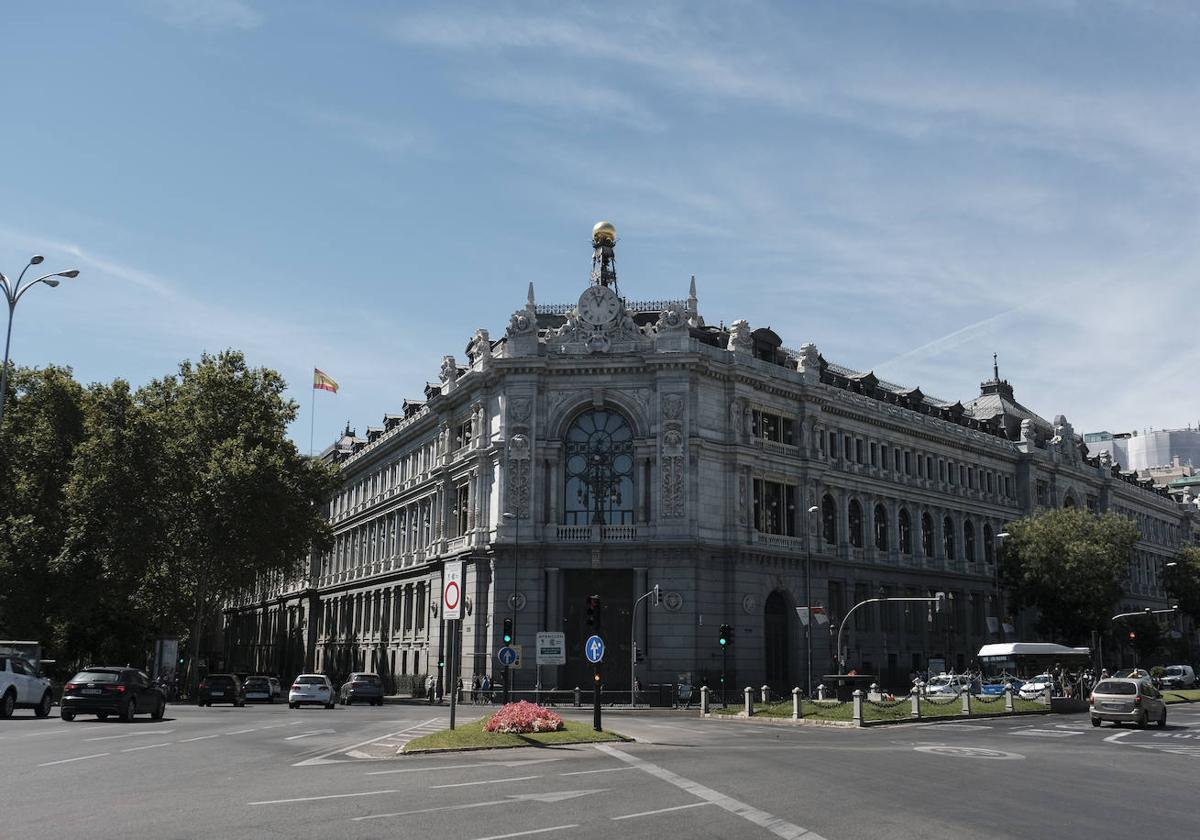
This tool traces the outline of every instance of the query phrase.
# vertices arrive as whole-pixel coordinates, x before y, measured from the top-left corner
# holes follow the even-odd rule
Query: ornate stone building
[[[925,604],[887,604],[858,609],[842,634],[847,664],[897,687],[933,660],[961,670],[984,642],[1033,638],[1031,624],[1007,617],[995,581],[1004,524],[1039,508],[1075,505],[1133,516],[1142,534],[1124,606],[1163,608],[1162,564],[1200,528],[1198,512],[1088,453],[1064,416],[1049,423],[1020,404],[997,370],[970,402],[949,402],[831,363],[811,344],[790,350],[773,331],[739,320],[726,327],[705,323],[693,280],[687,299],[638,303],[622,298],[617,287],[612,226],[596,226],[591,280],[573,306],[538,306],[532,288],[498,340],[477,329],[461,361],[447,354],[437,383],[361,437],[349,431],[322,456],[339,463],[345,482],[328,509],[337,540],[330,554],[311,558],[307,577],[266,586],[226,611],[226,655],[231,667],[294,673],[305,667],[340,675],[357,668],[378,670],[402,688],[446,662],[450,641],[438,607],[444,565],[464,563],[466,599],[461,634],[461,678],[495,671],[502,619],[511,617],[526,660],[513,681],[518,689],[587,685],[582,642],[594,630],[607,640],[605,686],[629,687],[632,638],[645,656],[637,674],[644,684],[720,679],[719,626],[730,623],[736,632],[729,653],[730,683],[788,687],[808,682],[809,643],[814,677],[835,668],[834,629],[854,604],[871,597],[949,594],[949,609],[931,617]],[[568,665],[534,668],[534,634],[545,629],[566,632]],[[658,584],[663,603],[630,614],[635,600]],[[803,626],[796,607],[821,606],[829,621]],[[599,628],[587,627],[585,613],[589,595],[601,596]]]

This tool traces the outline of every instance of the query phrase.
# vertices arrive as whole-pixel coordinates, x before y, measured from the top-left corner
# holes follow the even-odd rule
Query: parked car
[[[1143,669],[1137,668],[1125,669],[1118,670],[1112,674],[1113,678],[1147,679],[1151,678],[1149,672]]]
[[[930,696],[955,696],[967,691],[977,689],[979,684],[967,675],[941,674],[930,679],[925,686],[925,695]]]
[[[985,680],[981,686],[980,693],[987,696],[1003,696],[1006,685],[1011,684],[1014,692],[1018,694],[1025,682],[1015,677],[998,677]]]
[[[339,701],[344,705],[350,705],[356,700],[366,700],[372,705],[383,706],[384,689],[383,682],[379,675],[374,673],[357,672],[350,674],[349,679],[341,687],[339,693]]]
[[[1171,665],[1164,668],[1164,673],[1160,680],[1161,689],[1191,689],[1196,687],[1197,681],[1194,669],[1189,665]]]
[[[33,709],[37,717],[47,717],[50,713],[53,700],[50,680],[39,675],[34,665],[22,657],[14,655],[0,655],[0,718],[10,718],[15,709]]]
[[[1160,728],[1166,728],[1167,709],[1161,695],[1148,679],[1124,678],[1111,678],[1100,681],[1093,689],[1088,702],[1092,725],[1097,727],[1105,720],[1116,723],[1133,722],[1140,728],[1152,721],[1157,723]]]
[[[1051,675],[1047,674],[1040,674],[1031,678],[1020,687],[1018,691],[1019,696],[1023,699],[1030,700],[1036,700],[1043,699],[1048,686],[1054,692],[1057,687]]]
[[[131,722],[136,714],[148,713],[155,720],[162,720],[166,709],[166,698],[162,690],[152,684],[146,674],[135,669],[122,667],[98,667],[92,666],[77,673],[64,685],[60,714],[63,721],[71,721],[79,714],[95,714],[101,721],[115,714],[124,722]]]
[[[245,705],[245,694],[241,683],[234,674],[210,674],[201,681],[198,688],[198,705],[211,707],[213,703],[230,703],[236,707],[241,707]]]
[[[244,696],[247,701],[258,700],[274,703],[276,697],[268,677],[251,676],[246,678],[243,684]]]
[[[301,674],[295,678],[288,695],[289,708],[295,709],[302,705],[311,704],[323,705],[328,709],[335,709],[336,702],[334,689],[328,677],[322,674]]]
[[[281,684],[278,678],[273,676],[268,676],[267,679],[270,686],[272,698],[274,699],[278,699],[282,697],[282,689]]]

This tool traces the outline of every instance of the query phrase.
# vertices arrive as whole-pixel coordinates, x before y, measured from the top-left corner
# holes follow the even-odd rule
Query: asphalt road
[[[567,838],[854,838],[1124,838],[1146,834],[1193,837],[1200,822],[1194,795],[1200,748],[1200,707],[1172,707],[1168,729],[1092,728],[1084,716],[1027,717],[948,724],[912,724],[862,730],[783,726],[754,721],[714,721],[670,713],[609,713],[605,726],[636,738],[638,743],[394,757],[399,744],[447,723],[446,708],[402,705],[292,710],[277,704],[229,708],[170,707],[164,721],[38,720],[28,711],[0,723],[0,838],[83,836],[90,838],[447,838],[477,840],[524,837]],[[458,719],[470,720],[483,710],[465,707]]]

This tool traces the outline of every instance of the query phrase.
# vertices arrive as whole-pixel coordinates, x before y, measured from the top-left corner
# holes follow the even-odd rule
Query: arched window
[[[823,539],[826,544],[835,545],[837,540],[837,514],[836,505],[831,495],[825,494],[822,500],[822,527]]]
[[[964,521],[963,526],[963,539],[965,559],[969,562],[976,562],[975,545],[975,531],[972,523],[969,519]]]
[[[953,523],[950,517],[944,517],[943,532],[945,558],[949,561],[956,559],[955,546],[955,531]]]
[[[934,527],[932,517],[927,513],[922,513],[921,523],[922,535],[921,533],[923,557],[932,558],[934,555]]]
[[[913,550],[912,545],[911,522],[910,517],[906,509],[901,508],[899,512],[898,517],[898,530],[900,550],[903,554],[911,555]]]
[[[860,503],[855,499],[851,499],[849,505],[848,516],[849,539],[852,546],[856,548],[863,548],[863,513]]]
[[[1064,500],[1063,507],[1066,508],[1074,508],[1076,505],[1076,500],[1072,494],[1067,494]]]
[[[983,535],[984,555],[985,563],[992,564],[995,562],[995,551],[993,530],[989,523],[983,526]]]
[[[633,476],[633,433],[628,421],[618,413],[605,409],[593,409],[578,416],[567,432],[565,446],[566,451],[564,520],[567,525],[607,525],[632,524],[634,503]]]
[[[884,551],[888,550],[888,527],[887,512],[882,504],[877,504],[874,509],[874,537],[876,550]]]

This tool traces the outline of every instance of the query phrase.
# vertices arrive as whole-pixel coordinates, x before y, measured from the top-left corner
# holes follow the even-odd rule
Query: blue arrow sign
[[[605,649],[605,645],[602,639],[596,635],[592,635],[587,640],[584,646],[587,659],[594,664],[602,661]]]
[[[499,649],[497,653],[497,658],[501,665],[508,667],[516,663],[518,656],[517,652],[513,647],[505,646]]]

